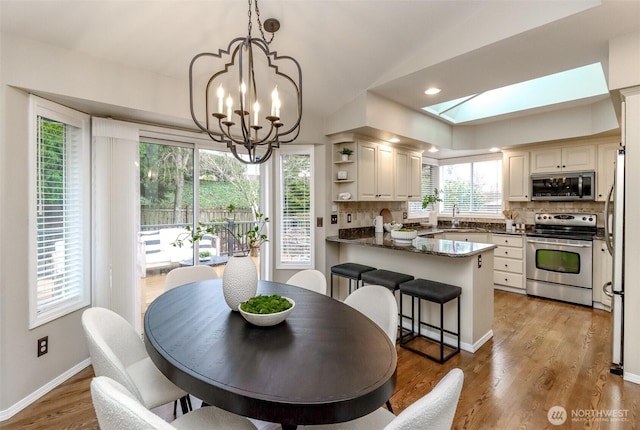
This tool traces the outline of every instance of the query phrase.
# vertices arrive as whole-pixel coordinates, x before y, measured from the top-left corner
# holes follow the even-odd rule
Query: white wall
[[[81,367],[88,357],[88,351],[83,339],[83,334],[80,322],[81,310],[31,330],[28,329],[28,287],[27,264],[30,257],[28,250],[28,223],[32,222],[28,210],[29,181],[28,154],[29,106],[27,94],[14,88],[5,88],[6,113],[0,125],[4,132],[1,144],[4,153],[1,173],[4,186],[0,204],[3,221],[1,270],[3,274],[0,290],[2,294],[2,312],[0,320],[3,330],[0,350],[2,355],[0,405],[0,414],[12,414],[30,401],[34,394],[73,368]],[[45,335],[49,337],[49,353],[37,358],[37,339]]]
[[[640,32],[638,32],[618,37],[610,41],[609,46],[609,90],[620,89],[637,85],[640,80]]]

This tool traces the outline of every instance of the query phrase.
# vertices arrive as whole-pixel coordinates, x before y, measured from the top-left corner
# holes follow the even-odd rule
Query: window
[[[33,97],[32,104],[31,146],[35,168],[32,174],[31,212],[35,221],[30,230],[30,242],[32,247],[30,263],[30,328],[33,328],[90,304],[90,172],[89,117],[79,112]]]
[[[277,264],[278,268],[313,268],[313,250],[314,244],[312,227],[313,213],[313,208],[311,196],[313,174],[312,169],[313,163],[312,148],[297,149],[289,147],[278,151],[279,192],[277,198],[278,202],[279,224],[280,235],[279,240]]]
[[[490,215],[502,213],[502,160],[493,156],[480,158],[473,158],[466,162],[444,165],[440,166],[440,184],[439,188],[443,190],[443,200],[440,204],[440,213],[451,214],[454,203],[462,214],[483,214]]]
[[[432,194],[436,187],[437,179],[437,168],[435,165],[427,163],[423,158],[421,177],[421,194],[424,198],[425,195]],[[409,202],[408,206],[409,208],[409,218],[413,218],[426,217],[430,211],[434,209],[431,205],[423,209],[421,201],[417,202]]]

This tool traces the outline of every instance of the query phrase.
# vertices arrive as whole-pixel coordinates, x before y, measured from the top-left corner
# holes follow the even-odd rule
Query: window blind
[[[36,221],[35,248],[35,296],[31,297],[30,327],[34,327],[89,304],[90,272],[88,223],[90,206],[87,192],[90,187],[86,132],[83,128],[64,121],[65,115],[56,116],[54,111],[40,108],[35,115],[35,153],[36,157],[35,186],[35,217]],[[75,124],[84,124],[82,119]]]
[[[421,196],[423,197],[426,195],[433,194],[434,190],[436,187],[436,181],[435,174],[437,170],[435,166],[429,164],[423,163],[421,173]],[[417,202],[409,202],[409,217],[415,217],[426,216],[428,212],[435,209],[432,204],[423,209],[422,206],[422,201]]]
[[[461,213],[492,214],[499,214],[502,210],[502,159],[490,160],[446,165],[440,167],[440,183],[443,190],[443,201],[440,205],[441,213],[447,214],[452,213],[454,203]]]
[[[280,156],[280,244],[279,248],[280,254],[279,264],[285,266],[306,266],[312,264],[312,216],[311,193],[311,153],[292,153],[281,151]]]

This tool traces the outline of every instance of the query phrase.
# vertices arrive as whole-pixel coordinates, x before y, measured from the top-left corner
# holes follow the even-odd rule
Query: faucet
[[[458,213],[459,215],[459,209],[456,204],[453,204],[452,215],[452,219],[451,223],[453,228],[457,228],[459,225],[459,221],[456,216]]]

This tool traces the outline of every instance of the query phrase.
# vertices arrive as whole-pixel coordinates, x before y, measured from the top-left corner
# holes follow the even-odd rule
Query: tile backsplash
[[[380,215],[381,210],[387,208],[391,213],[394,221],[403,223],[403,213],[407,211],[407,206],[406,202],[357,202],[342,202],[338,204],[339,209],[338,216],[338,223],[339,229],[354,228],[373,227],[376,216]],[[348,215],[351,215],[351,223],[348,222]],[[411,222],[419,222],[416,220],[412,219]]]
[[[413,218],[409,220],[403,220],[403,213],[407,211],[407,203],[402,201],[392,202],[339,202],[338,207],[338,229],[362,228],[373,227],[375,218],[385,207],[391,212],[393,220],[402,223],[418,223],[429,219],[420,219]],[[531,225],[535,224],[534,217],[535,213],[545,212],[562,213],[593,213],[597,215],[597,227],[604,227],[604,202],[551,202],[531,201],[529,202],[507,202],[506,208],[517,211],[519,215],[516,222]],[[460,222],[504,222],[504,218],[500,215],[490,219],[459,216]],[[449,219],[451,214],[443,214],[442,219]],[[350,214],[352,222],[347,222]]]
[[[597,227],[604,227],[604,202],[596,202],[592,201],[586,202],[553,202],[532,201],[528,202],[509,202],[509,209],[518,211],[519,215],[517,222],[524,222],[527,224],[535,224],[534,217],[536,213],[546,212],[557,213],[592,213],[597,215]]]

